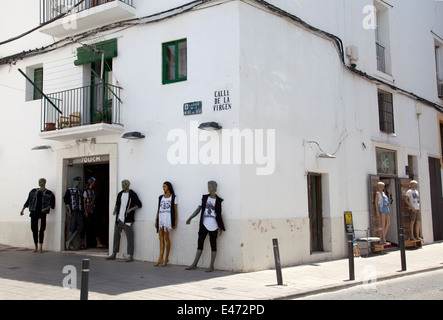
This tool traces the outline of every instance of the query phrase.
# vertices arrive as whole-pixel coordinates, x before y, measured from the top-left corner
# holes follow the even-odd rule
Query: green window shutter
[[[81,47],[77,49],[77,60],[73,63],[78,66],[91,63],[101,61],[102,57],[102,54],[93,51],[85,47]],[[117,57],[118,53],[117,46],[117,39],[112,39],[110,40],[91,45],[91,47],[101,51],[104,51],[105,55],[105,59],[111,59]]]
[[[167,84],[187,80],[187,39],[183,39],[175,41],[170,42],[162,44],[163,66],[163,84]]]
[[[34,89],[33,98],[34,100],[38,100],[42,98],[42,96],[41,94],[35,87],[38,87],[42,92],[43,90],[43,68],[38,68],[34,69],[34,85],[35,83]]]

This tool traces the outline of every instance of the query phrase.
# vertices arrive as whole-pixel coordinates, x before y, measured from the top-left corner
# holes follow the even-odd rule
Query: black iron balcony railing
[[[116,86],[105,84],[98,84],[45,95],[57,106],[62,113],[55,109],[53,105],[46,99],[42,99],[41,116],[41,132],[99,123],[107,123],[120,125],[120,109],[121,103],[120,94],[122,89]]]
[[[57,17],[61,14],[67,13],[72,14],[76,13],[107,3],[115,1],[119,1],[133,7],[133,0],[69,0],[40,0],[40,25],[47,22]]]

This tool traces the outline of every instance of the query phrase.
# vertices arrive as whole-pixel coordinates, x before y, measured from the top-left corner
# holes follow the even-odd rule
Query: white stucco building
[[[105,242],[112,242],[114,219],[112,213],[121,180],[128,179],[144,205],[135,215],[135,260],[157,261],[159,248],[154,222],[163,181],[171,181],[178,197],[178,228],[173,231],[170,263],[184,265],[192,263],[197,244],[198,218],[188,225],[184,222],[198,206],[210,180],[218,181],[218,196],[223,198],[223,216],[227,231],[219,237],[216,269],[247,271],[269,268],[274,264],[272,239],[278,238],[282,263],[286,266],[346,257],[347,253],[343,213],[352,210],[355,229],[378,229],[372,214],[374,181],[384,180],[392,197],[392,223],[387,239],[396,244],[396,180],[406,185],[411,178],[419,180],[422,210],[422,234],[426,244],[443,239],[443,215],[441,173],[443,126],[443,4],[439,1],[389,0],[253,0],[65,1],[25,0],[20,3],[2,0],[0,15],[0,93],[1,101],[0,186],[0,244],[33,247],[28,217],[18,215],[28,194],[42,176],[47,179],[47,188],[55,192],[57,204],[49,216],[44,248],[48,250],[65,250],[65,212],[62,197],[74,176],[96,177]],[[199,129],[200,124],[215,122],[223,129],[208,131]],[[133,132],[139,132],[145,138],[129,140],[121,136]],[[208,265],[210,248],[207,242],[201,265]],[[44,98],[19,70],[44,91]],[[31,150],[42,146],[51,147],[41,150]]]

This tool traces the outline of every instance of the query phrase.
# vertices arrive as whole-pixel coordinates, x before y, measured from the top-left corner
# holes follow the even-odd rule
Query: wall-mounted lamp
[[[47,145],[43,145],[41,146],[37,146],[31,149],[31,150],[35,151],[42,150],[48,150],[48,149],[52,150],[51,146]]]
[[[130,132],[123,134],[122,138],[124,139],[133,140],[137,139],[141,139],[145,138],[145,136],[139,132],[135,131],[134,132]]]
[[[317,154],[316,157],[319,158],[334,159],[336,158],[335,154],[338,150],[333,154],[329,154],[324,151],[320,146],[318,142],[314,141],[304,141],[304,143],[311,144],[315,144],[322,153]]]
[[[217,122],[206,122],[199,125],[199,129],[202,130],[211,131],[218,130],[222,129],[222,125],[221,127]]]
[[[337,157],[334,155],[329,154],[325,153],[320,153],[322,154],[318,154],[317,157],[319,158],[334,159]]]

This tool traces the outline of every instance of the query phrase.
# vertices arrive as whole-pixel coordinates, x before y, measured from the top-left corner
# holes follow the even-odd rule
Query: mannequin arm
[[[196,216],[198,215],[201,209],[201,206],[198,206],[198,207],[188,219],[186,222],[186,224],[190,224],[191,220]]]
[[[175,229],[177,226],[177,221],[178,223],[177,216],[178,218],[177,209],[177,204],[174,204],[175,214],[175,225],[173,229]]]
[[[377,192],[375,198],[375,202],[376,214],[379,215],[380,215],[379,209],[378,206],[378,199],[380,195],[379,192]]]

